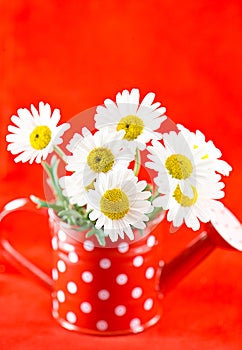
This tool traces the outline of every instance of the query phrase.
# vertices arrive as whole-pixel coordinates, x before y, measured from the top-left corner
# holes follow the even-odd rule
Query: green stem
[[[154,193],[151,197],[151,202],[160,195],[160,194],[157,189],[156,189]]]
[[[155,207],[153,211],[150,213],[146,215],[150,218],[148,219],[151,220],[157,216],[159,214],[164,211],[162,207]]]
[[[140,170],[141,164],[141,159],[140,152],[138,148],[136,148],[135,160],[134,169],[134,173],[137,177],[138,175]]]
[[[157,216],[157,215],[163,211],[165,210],[161,207],[154,207],[153,211],[149,214],[148,215],[149,219],[151,220]],[[154,199],[158,197],[160,194],[157,189],[157,187],[154,193],[150,198],[151,199],[149,199],[151,203],[152,203]]]
[[[52,167],[48,167],[50,166],[45,162],[43,160],[42,165],[44,169],[47,173],[51,180],[53,186],[53,190],[58,199],[64,204],[66,202],[64,196],[63,196],[61,188],[60,188],[57,176],[54,172],[58,166],[57,161],[53,162]]]
[[[66,159],[66,155],[59,146],[55,145],[54,148],[55,152],[59,155],[62,160],[66,162],[65,159]]]

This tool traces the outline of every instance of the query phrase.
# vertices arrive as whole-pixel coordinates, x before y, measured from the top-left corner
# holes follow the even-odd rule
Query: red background
[[[240,0],[220,1],[134,1],[106,0],[102,1],[15,0],[13,1],[0,1],[0,112],[1,161],[0,174],[1,205],[14,198],[31,194],[42,195],[42,169],[36,165],[16,165],[11,154],[7,153],[4,141],[10,116],[20,107],[29,107],[31,103],[37,104],[41,100],[61,109],[63,121],[86,109],[102,103],[106,97],[114,98],[116,93],[125,88],[139,87],[143,96],[153,90],[157,95],[157,100],[167,107],[169,117],[175,122],[180,122],[192,130],[198,128],[222,150],[224,159],[230,162],[234,169],[232,174],[226,181],[226,196],[223,202],[242,220],[240,205],[241,189],[242,152],[241,137],[242,125],[241,121],[242,105],[241,99],[242,63],[241,39],[242,31],[242,5]],[[110,338],[100,338],[74,334],[60,328],[50,316],[50,299],[48,293],[0,261],[0,349],[107,349],[140,348],[169,349],[241,349],[242,345],[242,255],[237,252],[229,252],[218,249],[186,278],[164,300],[164,316],[159,324],[139,335]],[[22,216],[9,223],[10,233],[22,248],[26,248],[28,255],[47,267],[48,263],[43,245],[48,245],[47,225],[42,227],[38,218]],[[164,228],[164,258],[172,256],[195,235],[190,231],[170,235]],[[20,232],[23,226],[26,234]]]

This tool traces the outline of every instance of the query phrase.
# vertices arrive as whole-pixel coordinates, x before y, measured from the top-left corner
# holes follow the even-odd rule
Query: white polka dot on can
[[[147,311],[151,310],[153,306],[153,299],[151,298],[149,298],[145,300],[144,305],[144,309]]]
[[[87,283],[91,283],[93,279],[93,274],[89,271],[84,271],[81,276],[82,280]]]
[[[132,297],[135,299],[137,299],[141,297],[142,293],[142,288],[140,287],[135,287],[131,292]]]
[[[109,299],[110,295],[110,292],[108,290],[104,289],[103,289],[99,291],[98,294],[98,298],[101,300],[105,300]]]
[[[77,293],[78,288],[76,283],[72,281],[69,281],[67,284],[67,289],[70,294],[74,294]]]
[[[77,319],[77,317],[75,313],[71,311],[70,311],[68,312],[67,312],[66,316],[66,320],[71,323],[73,324],[76,323]]]
[[[135,267],[139,267],[142,266],[144,260],[142,256],[136,256],[133,260],[133,264]]]
[[[141,320],[138,318],[133,318],[130,322],[130,328],[134,330],[136,328],[140,327],[141,324]]]
[[[63,243],[65,244],[62,244],[61,248],[64,250],[68,252],[73,252],[75,250],[74,246],[68,243]]]
[[[118,251],[121,253],[125,253],[129,250],[129,246],[127,242],[121,242],[118,246]]]
[[[77,263],[79,259],[78,260],[78,255],[74,252],[70,252],[68,255],[69,261],[72,263]]]
[[[66,265],[64,261],[62,260],[58,260],[57,265],[57,270],[58,268],[59,272],[63,272],[62,273],[66,271]]]
[[[111,264],[111,260],[107,258],[104,258],[100,260],[99,265],[102,269],[106,269],[110,268]]]
[[[152,267],[148,267],[145,272],[145,277],[148,279],[152,279],[155,273],[155,269]]]
[[[88,302],[82,302],[80,306],[80,308],[82,312],[87,314],[91,312],[92,310],[92,305]]]
[[[60,241],[65,242],[67,238],[67,236],[65,232],[61,230],[59,230],[58,233],[58,237]]]
[[[53,299],[52,304],[53,311],[54,309],[55,311],[58,310],[59,306],[58,300],[57,299]]]
[[[100,331],[104,331],[108,329],[108,323],[104,320],[99,320],[96,324],[97,329]]]
[[[94,243],[92,241],[88,240],[86,240],[85,242],[84,240],[83,246],[84,250],[88,251],[89,252],[93,251],[94,249]]]
[[[57,298],[60,303],[61,303],[65,302],[65,298],[66,300],[65,295],[65,294],[62,290],[58,290],[57,293]]]
[[[125,285],[126,284],[128,280],[128,276],[125,274],[119,274],[116,278],[116,280],[117,284],[121,285]]]
[[[156,239],[154,235],[152,235],[148,237],[147,242],[147,246],[151,248],[152,247],[155,245],[156,241]]]
[[[58,279],[58,272],[56,268],[53,268],[52,271],[52,279],[55,281],[59,280]]]
[[[58,248],[58,241],[56,236],[54,236],[51,241],[52,247],[55,252]]]
[[[123,305],[119,305],[115,307],[114,311],[115,315],[116,315],[120,317],[124,315],[125,315],[126,311],[126,307]]]

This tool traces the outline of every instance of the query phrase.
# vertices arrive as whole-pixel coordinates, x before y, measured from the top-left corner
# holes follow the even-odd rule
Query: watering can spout
[[[206,225],[206,229],[194,240],[179,254],[161,267],[160,290],[161,294],[165,294],[173,288],[191,271],[198,265],[217,247],[242,251],[242,225],[234,215],[225,207],[223,210],[214,212],[213,219]]]
[[[191,271],[211,253],[216,247],[210,239],[207,232],[205,230],[183,250],[183,251],[170,261],[165,264],[162,268],[161,276],[160,281],[160,290],[162,294],[165,294],[172,289],[177,284]]]

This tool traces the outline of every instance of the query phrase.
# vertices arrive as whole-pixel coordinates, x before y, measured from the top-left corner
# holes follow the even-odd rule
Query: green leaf
[[[96,228],[91,229],[93,230],[88,231],[88,233],[86,235],[87,238],[93,236],[91,235],[95,235],[98,241],[101,246],[105,246],[106,244],[104,231],[101,229],[97,230]]]
[[[33,195],[30,195],[30,199],[36,204],[37,204],[38,209],[39,208],[52,208],[56,211],[64,209],[61,206],[57,205],[54,203],[49,203]]]

